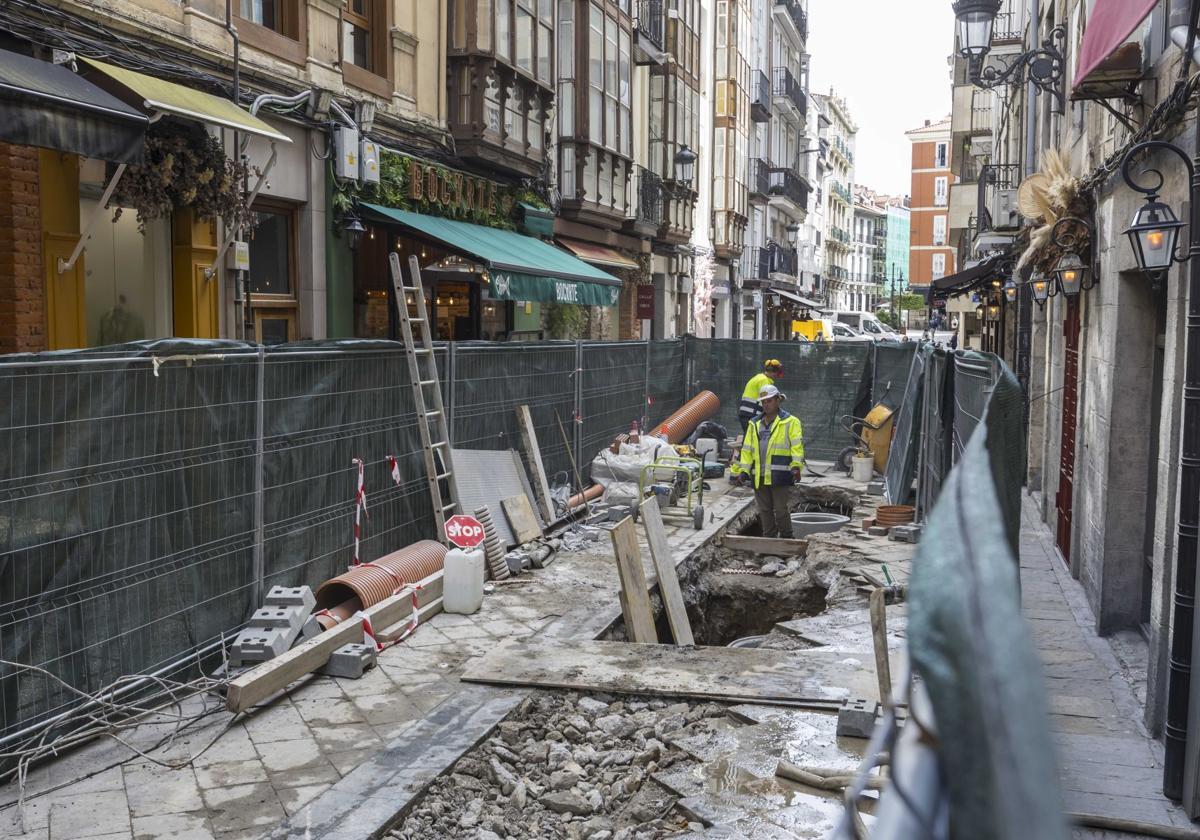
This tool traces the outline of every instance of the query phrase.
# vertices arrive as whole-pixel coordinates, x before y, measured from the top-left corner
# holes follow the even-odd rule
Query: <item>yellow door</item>
[[[43,149],[39,154],[40,217],[43,234],[42,251],[47,328],[47,347],[51,350],[87,347],[84,254],[69,270],[59,273],[59,260],[68,260],[80,237],[79,163],[76,156]]]

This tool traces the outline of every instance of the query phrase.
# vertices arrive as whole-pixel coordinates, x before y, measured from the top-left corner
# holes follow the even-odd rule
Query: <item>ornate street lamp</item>
[[[1001,308],[999,304],[989,304],[986,309],[987,313],[987,320],[994,322],[998,322],[1000,319]]]
[[[1052,241],[1064,251],[1054,269],[1054,273],[1057,283],[1057,290],[1062,292],[1067,298],[1074,298],[1084,291],[1094,288],[1097,283],[1097,273],[1094,268],[1094,235],[1092,226],[1087,220],[1076,217],[1063,217],[1056,222],[1051,231]],[[1088,263],[1084,262],[1079,253],[1085,245],[1089,248]]]
[[[995,19],[1001,7],[1001,0],[957,0],[953,4],[958,36],[960,54],[965,58],[972,59],[982,58],[989,51]]]
[[[1038,303],[1039,307],[1043,307],[1045,303],[1054,293],[1051,282],[1041,273],[1036,273],[1031,278],[1029,282],[1034,299]]]
[[[675,171],[675,181],[683,186],[690,187],[694,178],[694,170],[698,155],[685,144],[676,153],[673,160]]]
[[[1146,203],[1138,209],[1131,224],[1125,231],[1130,241],[1138,268],[1151,279],[1161,278],[1174,262],[1186,262],[1190,257],[1177,255],[1176,246],[1180,230],[1186,226],[1168,205],[1159,200],[1159,191],[1165,181],[1160,171],[1150,168],[1142,170],[1141,175],[1153,174],[1158,180],[1149,187],[1139,186],[1131,172],[1134,158],[1143,151],[1154,148],[1168,150],[1178,155],[1186,164],[1190,183],[1194,175],[1194,164],[1183,150],[1169,142],[1153,140],[1136,144],[1126,153],[1121,170],[1123,179],[1128,186],[1146,196]]]
[[[1013,303],[1017,302],[1019,291],[1019,287],[1013,278],[1011,277],[1004,283],[1003,290],[1007,303]]]
[[[975,86],[986,89],[1009,85],[1021,85],[1026,73],[1029,81],[1042,90],[1053,95],[1058,103],[1055,113],[1064,114],[1065,100],[1061,87],[1066,65],[1065,57],[1056,44],[1066,39],[1066,27],[1061,25],[1054,27],[1040,46],[1007,60],[996,59],[997,64],[985,65],[984,60],[989,53],[995,19],[1001,6],[1001,0],[957,0],[952,4],[956,18],[960,55],[969,61],[970,80]]]
[[[357,249],[366,230],[357,216],[349,211],[344,218],[343,223],[343,233],[346,237],[348,247],[353,251]]]

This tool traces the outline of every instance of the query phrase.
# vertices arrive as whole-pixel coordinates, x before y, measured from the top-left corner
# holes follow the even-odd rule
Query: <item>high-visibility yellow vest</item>
[[[751,422],[746,431],[738,463],[731,464],[732,475],[750,474],[753,478],[755,488],[763,486],[789,486],[795,483],[792,473],[792,469],[802,469],[806,463],[800,419],[782,410],[771,425],[767,443],[766,464],[761,463],[759,443],[763,420],[759,418]]]
[[[759,373],[750,379],[746,385],[739,406],[738,415],[741,420],[750,420],[761,415],[761,407],[758,402],[758,395],[762,387],[769,384],[774,384],[774,379],[765,373]]]

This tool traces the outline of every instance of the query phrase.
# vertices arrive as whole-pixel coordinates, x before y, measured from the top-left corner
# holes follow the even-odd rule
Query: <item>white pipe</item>
[[[1182,50],[1186,49],[1188,37],[1189,27],[1185,25],[1173,27],[1169,30],[1170,41]],[[1200,38],[1197,39],[1193,46],[1193,51],[1192,55],[1193,61],[1200,65]]]

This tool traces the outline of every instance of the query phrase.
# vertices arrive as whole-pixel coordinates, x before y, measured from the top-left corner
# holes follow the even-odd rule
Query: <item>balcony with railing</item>
[[[777,168],[770,169],[769,196],[773,198],[780,198],[792,202],[800,212],[807,209],[808,201],[808,186],[797,172],[789,168]]]
[[[658,175],[644,167],[634,166],[630,174],[630,186],[633,198],[630,208],[630,216],[625,223],[625,231],[645,236],[653,235],[662,223],[664,208],[664,195],[662,181]]]
[[[772,91],[773,96],[778,99],[787,106],[784,110],[789,110],[802,121],[806,117],[807,100],[801,82],[785,67],[778,67],[774,69]]]
[[[1013,226],[1011,218],[1000,218],[1000,201],[1001,193],[1012,197],[1015,203],[1015,191],[1020,184],[1021,175],[1019,164],[988,164],[980,168],[976,193],[977,198],[975,214],[979,221],[980,232]],[[1014,213],[1016,208],[1007,208]]]
[[[635,59],[638,64],[661,64],[665,57],[664,51],[665,35],[665,0],[636,0],[634,5]]]
[[[753,122],[768,122],[771,116],[771,86],[767,75],[760,70],[751,71],[750,85],[750,94],[751,98],[750,113]]]
[[[808,32],[806,14],[800,0],[775,0],[774,9],[782,13],[782,16],[791,21],[801,41],[806,42]]]
[[[848,249],[850,244],[851,238],[850,232],[837,226],[830,226],[827,240],[831,245],[835,245],[844,249]]]
[[[848,163],[854,164],[854,155],[849,145],[840,137],[835,137],[833,141],[830,145],[832,149],[836,150]]]
[[[844,267],[832,265],[827,268],[826,275],[830,282],[847,282],[849,277],[849,273]]]
[[[740,263],[741,276],[746,279],[764,281],[771,279],[772,275],[785,275],[793,278],[797,276],[799,259],[797,251],[772,242],[768,246],[745,248]]]
[[[767,161],[760,159],[751,159],[749,163],[748,185],[750,200],[766,201],[769,196],[770,192],[770,178],[771,168]]]
[[[853,197],[850,188],[836,181],[832,181],[830,189],[830,195],[839,199],[848,206],[853,206]]]

